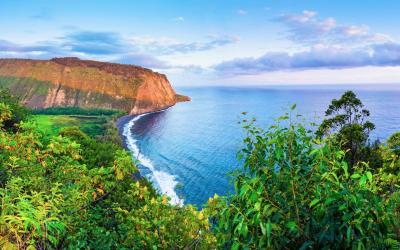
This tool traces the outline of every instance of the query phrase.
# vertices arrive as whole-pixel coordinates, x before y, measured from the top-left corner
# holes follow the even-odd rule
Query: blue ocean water
[[[371,136],[384,140],[391,134],[400,130],[400,89],[393,87],[372,86],[364,87],[339,86],[321,87],[308,87],[238,88],[226,87],[178,88],[177,92],[190,96],[192,101],[178,104],[164,111],[134,117],[126,118],[123,127],[123,133],[128,147],[141,162],[140,168],[141,174],[147,176],[161,192],[169,195],[173,203],[190,203],[200,206],[216,193],[222,196],[233,191],[233,186],[228,173],[232,171],[239,166],[235,156],[242,145],[243,131],[238,123],[241,116],[241,112],[246,111],[250,117],[256,117],[258,125],[266,127],[278,117],[288,111],[292,104],[297,104],[297,112],[305,117],[310,121],[319,121],[330,102],[334,98],[339,98],[346,88],[353,90],[371,112],[371,119],[377,127]]]

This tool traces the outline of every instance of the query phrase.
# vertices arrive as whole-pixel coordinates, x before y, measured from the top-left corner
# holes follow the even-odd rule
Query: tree
[[[242,168],[237,171],[234,180],[235,193],[226,197],[210,198],[207,206],[214,221],[214,229],[220,249],[385,249],[398,247],[400,238],[398,233],[400,220],[398,206],[400,198],[399,193],[393,193],[387,187],[388,183],[372,173],[365,164],[360,164],[353,169],[353,173],[349,173],[348,164],[343,158],[345,153],[330,135],[321,140],[314,140],[314,134],[304,124],[291,121],[288,115],[284,115],[276,124],[265,130],[258,127],[252,122],[243,122],[246,133],[243,149],[239,153]]]
[[[384,185],[382,188],[384,190],[388,190],[392,192],[399,190],[400,182],[400,131],[390,136],[386,143],[381,144],[379,152],[381,156],[382,162],[381,166],[377,170],[377,175]]]
[[[390,150],[396,155],[400,157],[400,132],[397,132],[390,136],[387,142],[387,145]]]
[[[26,119],[29,113],[27,109],[28,108],[26,108],[20,104],[19,99],[11,94],[11,92],[7,89],[0,88],[0,101],[4,104],[8,106],[10,111],[11,111],[12,115],[6,119],[2,120],[3,126],[6,130],[10,130],[10,129],[14,131],[16,130],[16,124]]]
[[[367,120],[370,115],[369,111],[365,109],[360,99],[357,98],[354,92],[350,91],[346,91],[341,97],[340,99],[333,99],[325,113],[326,118],[320,126],[317,132],[317,136],[322,137],[331,133],[336,133],[336,138],[341,144],[343,149],[346,153],[345,159],[351,167],[361,160],[362,150],[368,145],[369,133],[376,127],[373,123]]]
[[[159,194],[145,178],[137,179],[131,177],[137,170],[130,154],[117,144],[92,138],[75,127],[64,128],[57,137],[42,132],[35,123],[29,121],[20,123],[15,131],[6,130],[2,122],[13,116],[12,110],[1,99],[0,106],[0,249],[212,249],[215,242],[208,219],[208,214],[198,210],[192,206],[176,206],[169,203],[167,196]]]

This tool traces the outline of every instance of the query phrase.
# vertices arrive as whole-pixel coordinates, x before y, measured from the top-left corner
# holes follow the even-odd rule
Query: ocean
[[[120,127],[126,146],[141,163],[139,167],[141,175],[145,176],[151,180],[159,191],[168,195],[173,203],[193,204],[200,207],[214,194],[225,195],[233,192],[233,185],[229,173],[241,166],[237,160],[237,153],[243,145],[242,141],[244,137],[242,128],[238,122],[241,118],[241,112],[248,112],[247,117],[255,117],[259,126],[266,127],[272,124],[276,118],[288,111],[293,104],[297,105],[295,112],[302,115],[307,121],[319,122],[323,118],[324,112],[333,98],[339,98],[345,90],[353,90],[371,112],[370,120],[375,123],[377,129],[372,132],[371,137],[383,141],[393,133],[400,130],[400,88],[394,85],[342,86],[294,86],[272,87],[221,87],[177,88],[178,93],[187,95],[193,98],[191,102],[180,103],[166,110],[134,117],[125,117],[121,122]]]

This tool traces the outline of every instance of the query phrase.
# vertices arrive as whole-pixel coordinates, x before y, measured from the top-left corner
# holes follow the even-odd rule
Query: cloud
[[[139,47],[141,50],[163,55],[166,55],[179,53],[183,54],[201,51],[211,50],[216,48],[225,46],[231,44],[236,43],[239,39],[238,37],[230,36],[210,36],[207,41],[197,42],[182,42],[167,38],[162,38],[136,37],[132,37],[131,41],[133,45]]]
[[[34,44],[25,44],[23,45],[4,40],[0,40],[0,52],[3,54],[14,54],[22,56],[31,53],[40,53],[42,55],[46,54],[50,56],[52,55],[57,56],[74,54],[75,55],[89,55],[93,56],[106,55],[111,55],[131,51],[132,47],[121,38],[117,33],[107,32],[78,31],[80,32],[73,32],[61,37],[45,42],[38,42]]]
[[[172,64],[164,60],[161,60],[153,56],[144,54],[128,54],[130,55],[125,55],[113,61],[118,63],[138,65],[143,67],[160,70],[174,70],[178,69],[186,71],[186,72],[199,73],[205,72],[207,69],[197,65],[182,65]]]
[[[388,42],[393,40],[387,35],[376,33],[372,33],[367,25],[346,25],[338,24],[337,20],[331,17],[325,18],[319,18],[317,12],[308,10],[304,10],[301,14],[285,14],[273,19],[275,21],[283,24],[287,27],[286,34],[288,39],[297,43],[308,45],[317,43],[334,45],[333,44],[349,45],[362,43],[383,42]]]
[[[322,19],[318,17],[318,13],[314,11],[306,10],[299,14],[284,14],[272,20],[282,23],[287,27],[286,34],[286,38],[294,42],[302,47],[302,51],[291,54],[287,52],[270,52],[258,57],[249,57],[239,58],[223,62],[213,66],[213,68],[219,75],[256,75],[270,72],[283,71],[294,71],[318,69],[339,69],[370,66],[384,67],[385,66],[400,66],[400,43],[396,43],[387,35],[380,33],[373,33],[367,25],[345,25],[339,24],[337,20],[331,17]]]
[[[87,31],[81,31],[73,29],[65,35],[42,43],[26,44],[18,44],[5,40],[0,40],[0,56],[9,57],[25,57],[36,58],[39,54],[41,59],[42,57],[63,56],[78,56],[84,58],[103,58],[119,57],[122,55],[151,55],[155,56],[160,55],[185,54],[202,51],[210,50],[237,42],[240,38],[231,36],[209,36],[206,41],[184,42],[169,38],[134,37],[132,38],[123,37],[119,33],[111,32]]]
[[[180,16],[175,18],[172,20],[178,22],[183,22],[185,20],[184,17]]]
[[[212,67],[220,74],[225,75],[253,75],[276,71],[322,69],[338,69],[371,66],[400,66],[400,44],[396,43],[385,43],[383,44],[376,44],[369,46],[356,49],[347,49],[330,47],[320,48],[313,48],[306,51],[290,54],[284,52],[274,53],[269,53],[257,58],[241,58],[223,62]]]
[[[18,44],[5,40],[0,40],[0,53],[18,54],[19,53],[37,53],[41,52],[44,53],[51,52],[55,52],[57,49],[52,45],[47,43],[43,43],[31,45],[24,45]]]
[[[79,31],[75,31],[46,43],[47,45],[42,44],[26,45],[18,45],[4,40],[0,40],[0,51],[15,52],[41,51],[44,53],[55,53],[66,54],[70,53],[79,55],[96,56],[108,56],[122,54],[150,54],[157,55],[186,54],[201,51],[206,51],[238,42],[239,38],[230,36],[210,36],[207,41],[183,42],[168,38],[135,37],[130,39],[123,37],[119,33],[109,32]]]
[[[237,11],[238,15],[245,16],[243,15],[247,15],[248,12],[246,10],[240,9]]]
[[[182,42],[169,38],[134,37],[129,39],[123,37],[117,33],[111,32],[80,31],[71,33],[61,38],[63,47],[75,52],[96,55],[105,55],[123,53],[147,53],[163,55],[182,53],[189,53],[209,50],[224,46],[235,42],[239,39],[236,37],[210,37],[209,41],[199,42]]]
[[[80,31],[75,29],[71,29],[65,35],[45,42],[30,44],[18,44],[5,40],[0,40],[0,56],[7,57],[49,58],[59,56],[76,56],[84,58],[100,59],[119,58],[123,55],[136,55],[134,56],[142,55],[141,60],[148,63],[149,57],[145,59],[143,55],[153,56],[179,54],[186,54],[201,51],[205,51],[228,45],[238,41],[239,37],[221,36],[209,36],[206,41],[185,42],[179,41],[169,38],[159,38],[139,37],[129,38],[122,36],[118,33],[112,32],[88,31]],[[162,65],[158,61],[158,67]]]
[[[124,56],[123,56],[117,60],[116,61],[120,63],[137,65],[148,68],[159,69],[168,69],[172,67],[168,62],[158,59],[155,57],[150,55],[142,54],[129,54]]]
[[[63,48],[73,52],[75,52],[96,55],[106,55],[126,52],[129,50],[129,46],[119,34],[112,32],[104,32],[82,31],[78,31],[69,34],[61,38]]]
[[[177,69],[194,72],[200,72],[204,70],[202,67],[195,65],[184,65],[172,64],[167,61],[157,58],[157,55],[167,55],[179,53],[188,53],[196,51],[201,51],[213,49],[233,42],[238,38],[224,37],[209,37],[209,40],[205,42],[181,42],[168,38],[159,39],[151,38],[139,38],[132,40],[126,38],[117,33],[111,32],[75,31],[46,42],[30,44],[19,44],[0,39],[0,57],[15,58],[50,59],[48,58],[67,56],[76,56],[85,59],[99,60],[138,65],[149,68],[170,70]]]

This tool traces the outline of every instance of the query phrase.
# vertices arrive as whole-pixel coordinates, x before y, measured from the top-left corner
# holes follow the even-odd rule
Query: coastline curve
[[[145,113],[131,117],[122,127],[122,136],[125,144],[128,149],[135,158],[139,161],[140,165],[144,167],[149,170],[151,174],[145,176],[156,186],[156,187],[161,194],[164,194],[170,197],[170,203],[176,205],[182,205],[185,201],[179,197],[175,190],[175,188],[178,183],[175,176],[171,174],[157,169],[151,160],[145,155],[141,153],[138,144],[137,145],[138,140],[134,138],[134,134],[132,132],[132,128],[138,120],[147,115],[166,111],[169,107],[168,108],[152,112]]]

